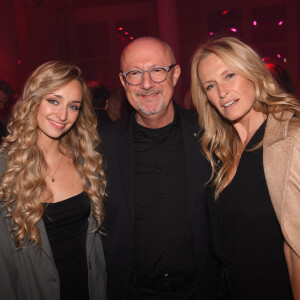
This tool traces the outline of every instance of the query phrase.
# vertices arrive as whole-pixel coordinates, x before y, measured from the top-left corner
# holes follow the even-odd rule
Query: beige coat
[[[284,117],[284,121],[278,121],[269,114],[263,141],[263,158],[264,170],[268,188],[272,202],[284,236],[285,240],[300,258],[300,118],[295,118],[291,112],[285,112]]]

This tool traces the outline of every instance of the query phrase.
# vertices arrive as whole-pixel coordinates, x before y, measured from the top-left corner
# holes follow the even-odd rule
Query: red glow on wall
[[[224,10],[222,13],[223,16],[227,14],[228,14],[229,11],[228,10]]]
[[[210,32],[209,35],[211,36],[215,33],[212,32]]]
[[[233,32],[237,32],[237,29],[232,27],[232,28],[229,29]]]
[[[283,20],[279,21],[278,26],[282,26],[283,25],[283,21],[281,21]]]
[[[133,40],[135,38],[131,36],[130,39],[131,40]]]
[[[275,67],[276,66],[272,63],[266,63],[266,67],[269,69],[271,69]]]
[[[123,30],[123,27],[119,27],[118,30],[121,31]]]
[[[253,22],[253,26],[257,26],[257,21],[254,20]]]
[[[21,64],[21,61],[19,60],[16,62],[19,64]]]
[[[128,35],[128,32],[123,33],[126,35]]]

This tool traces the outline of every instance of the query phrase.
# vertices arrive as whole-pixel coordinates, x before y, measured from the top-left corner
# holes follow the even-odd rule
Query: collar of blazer
[[[293,113],[289,111],[284,111],[282,114],[280,113],[275,114],[275,118],[272,114],[269,114],[268,116],[265,133],[263,141],[264,146],[270,146],[278,141],[283,139],[287,137],[289,124],[294,114],[295,113]],[[276,119],[277,116],[279,120]],[[280,119],[283,121],[279,121]]]

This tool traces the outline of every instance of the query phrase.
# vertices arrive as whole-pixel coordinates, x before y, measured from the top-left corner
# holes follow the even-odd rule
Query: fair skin
[[[253,108],[253,104],[255,100],[253,85],[248,79],[236,73],[229,67],[219,57],[214,54],[210,54],[200,62],[198,68],[198,75],[209,101],[219,112],[223,117],[230,121],[233,126],[236,130],[240,138],[240,144],[238,152],[241,153],[255,132],[265,120],[265,115],[260,112],[256,112]],[[284,251],[289,273],[292,288],[295,300],[300,300],[300,259],[292,249],[284,241]],[[230,180],[231,181],[237,168],[237,164]],[[235,163],[238,164],[238,158]]]
[[[173,69],[169,71],[167,79],[160,83],[156,83],[151,80],[148,73],[144,73],[144,80],[137,86],[129,85],[124,79],[120,72],[119,76],[122,84],[125,89],[128,100],[132,106],[136,111],[136,121],[143,126],[151,128],[160,128],[167,125],[173,121],[174,115],[174,107],[172,102],[172,98],[175,86],[180,75],[180,66],[176,65]],[[170,49],[165,44],[160,41],[155,39],[142,38],[133,42],[126,47],[122,54],[120,64],[121,70],[125,72],[134,69],[147,70],[153,67],[160,66],[166,67],[175,63],[174,57]]]
[[[238,151],[241,154],[253,135],[264,121],[266,116],[263,113],[255,111],[253,108],[253,104],[255,100],[254,89],[252,84],[249,80],[235,72],[223,62],[224,61],[214,54],[210,54],[200,62],[198,68],[198,75],[203,87],[210,102],[219,112],[223,117],[230,121],[240,137],[240,143]]]
[[[47,164],[47,174],[45,180],[48,188],[53,195],[51,202],[58,202],[76,195],[82,192],[82,185],[80,175],[74,166],[71,158],[63,154],[59,150],[59,138],[70,129],[76,121],[78,117],[82,99],[82,86],[77,80],[73,80],[47,95],[43,98],[40,104],[37,115],[38,127],[38,134],[37,145],[42,151]],[[49,201],[48,193],[45,191],[41,196],[40,201],[45,202]],[[56,178],[54,182],[51,181],[52,177]]]

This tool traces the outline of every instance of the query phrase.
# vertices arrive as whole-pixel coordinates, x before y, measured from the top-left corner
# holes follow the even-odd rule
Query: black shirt
[[[88,279],[87,259],[86,252],[86,237],[88,226],[88,218],[90,211],[90,200],[87,193],[83,192],[75,196],[59,202],[44,204],[45,208],[43,219],[57,269],[59,274],[60,282],[60,288],[61,300],[73,299],[82,300],[89,300]]]
[[[179,116],[175,111],[175,117],[172,123],[162,128],[152,129],[141,126],[133,119],[133,136],[135,187],[135,236],[133,266],[135,271],[138,275],[150,278],[156,278],[171,275],[177,275],[193,269],[194,265],[187,216],[187,197],[185,177],[185,165],[182,130]]]
[[[211,200],[212,225],[214,246],[216,253],[225,265],[228,272],[233,299],[244,300],[262,299],[283,300],[292,299],[288,273],[283,251],[283,237],[269,195],[263,169],[263,147],[253,151],[244,151],[236,173],[232,181],[221,193],[217,201]],[[263,124],[251,139],[246,149],[249,150],[263,139],[265,124]]]

